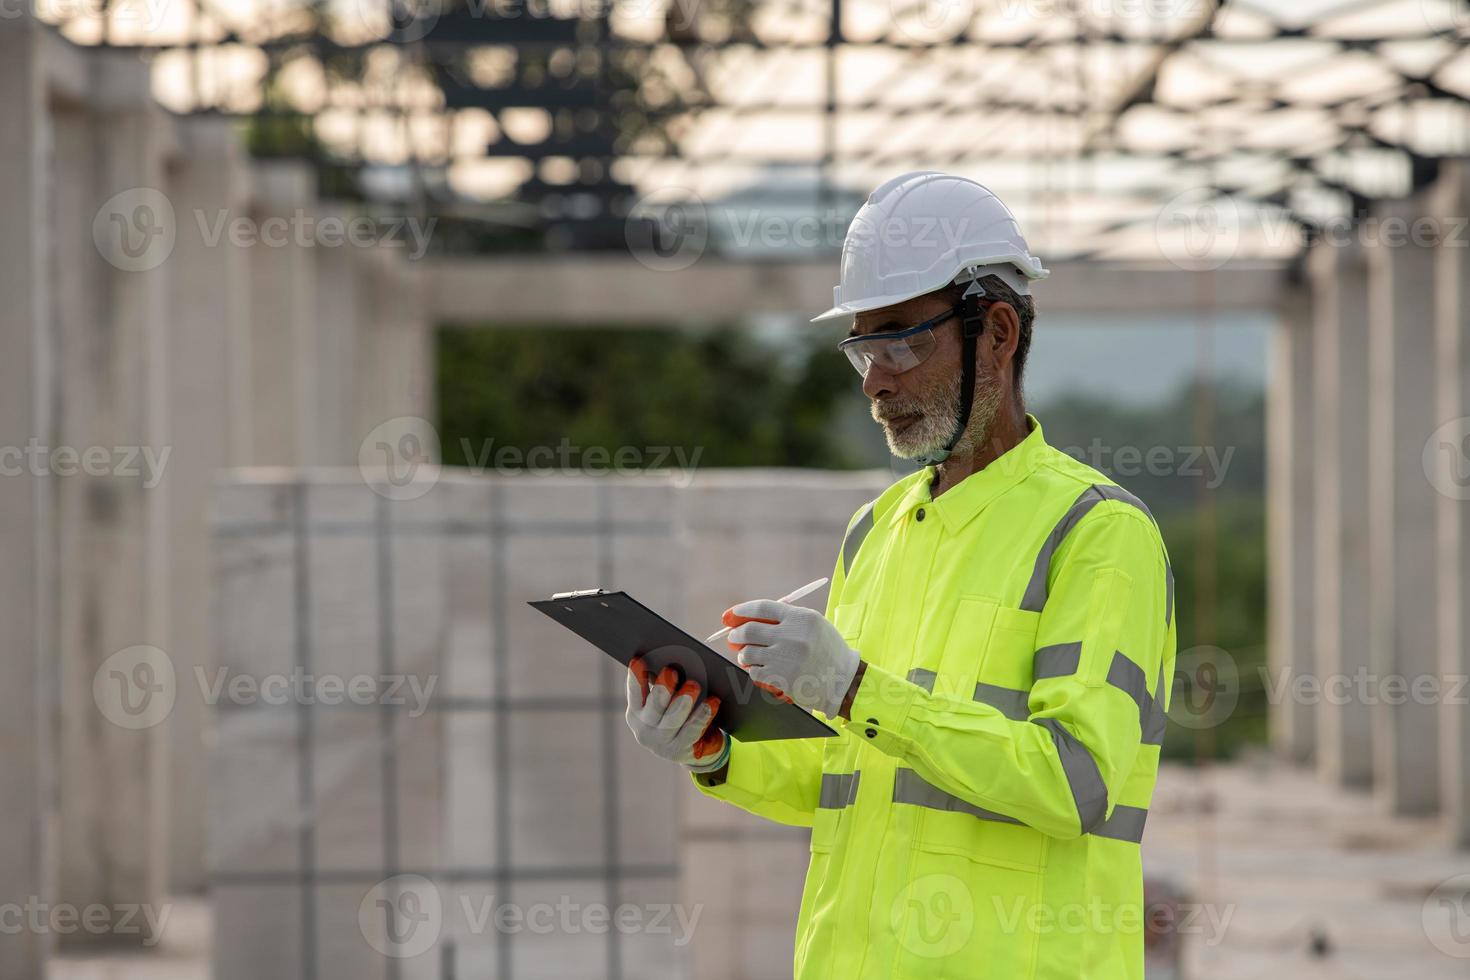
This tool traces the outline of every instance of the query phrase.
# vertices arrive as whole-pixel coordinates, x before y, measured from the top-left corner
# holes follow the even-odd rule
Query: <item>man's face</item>
[[[863,391],[870,398],[872,416],[883,428],[890,451],[898,457],[911,459],[944,447],[953,432],[960,408],[962,343],[958,315],[934,326],[935,349],[921,364],[900,373],[890,373],[875,365],[870,368],[863,382]],[[907,329],[945,312],[953,303],[952,294],[943,292],[927,294],[892,306],[856,315],[852,335],[889,332]],[[990,427],[1008,389],[987,366],[987,357],[979,356],[975,398],[966,432],[954,449],[956,453],[967,452]]]

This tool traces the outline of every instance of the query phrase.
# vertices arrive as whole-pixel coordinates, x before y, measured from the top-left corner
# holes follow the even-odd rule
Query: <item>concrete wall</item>
[[[358,472],[242,471],[218,490],[213,573],[221,666],[257,680],[302,666],[319,676],[404,672],[433,684],[427,711],[313,704],[270,709],[224,701],[218,707],[211,822],[216,926],[216,978],[439,976],[519,977],[696,977],[707,980],[778,976],[791,968],[795,919],[806,866],[807,833],[772,825],[699,795],[680,772],[639,748],[625,728],[624,671],[524,603],[568,588],[598,586],[627,591],[697,632],[711,627],[729,604],[830,574],[848,517],[889,482],[886,474],[702,473],[689,485],[669,477],[477,477],[446,470],[419,496],[392,500],[369,489]],[[692,936],[646,928],[622,934],[558,928],[548,933],[478,927],[467,912],[488,902],[528,910],[536,906],[675,908],[694,924]],[[357,921],[360,907],[403,873],[428,879],[413,885],[439,909],[433,944],[394,946],[384,923]]]
[[[149,68],[136,54],[77,49],[26,17],[0,17],[0,76],[7,97],[0,111],[0,141],[8,148],[2,189],[8,219],[0,233],[1,317],[7,340],[5,479],[0,481],[0,506],[13,564],[3,593],[12,642],[5,646],[1,755],[7,835],[0,847],[1,897],[108,906],[161,905],[169,889],[200,890],[205,885],[206,713],[188,681],[213,663],[208,595],[207,495],[217,470],[258,460],[295,464],[351,461],[370,428],[385,418],[426,412],[431,338],[403,252],[379,247],[299,248],[233,242],[228,227],[300,207],[309,215],[344,210],[318,204],[306,165],[251,166],[235,125],[220,119],[177,119],[152,103]],[[0,943],[0,975],[37,978],[54,933],[25,933]],[[139,933],[77,930],[60,937],[65,944],[135,944]],[[363,283],[376,283],[375,302],[354,305],[319,284],[322,279],[364,294]]]

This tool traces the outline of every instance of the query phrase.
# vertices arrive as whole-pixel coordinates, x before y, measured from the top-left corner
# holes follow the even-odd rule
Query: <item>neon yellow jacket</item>
[[[1158,528],[1142,503],[1094,470],[1047,445],[1036,419],[1022,444],[934,500],[929,467],[899,481],[858,512],[849,526],[833,576],[827,615],[868,665],[839,738],[733,744],[723,783],[696,775],[701,791],[778,822],[812,827],[810,862],[798,921],[794,972],[797,980],[933,978],[1140,980],[1143,976],[1143,900],[1139,842],[1156,777],[1175,652],[1172,576]]]

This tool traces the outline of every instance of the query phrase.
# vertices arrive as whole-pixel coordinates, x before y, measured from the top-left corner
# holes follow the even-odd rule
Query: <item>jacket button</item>
[[[865,728],[865,736],[871,739],[876,737],[877,731],[874,727]],[[875,725],[879,724],[877,718],[869,718],[867,721],[868,725]]]
[[[920,521],[924,520],[925,515],[925,511],[923,508],[919,508],[916,512],[915,517],[916,521]]]

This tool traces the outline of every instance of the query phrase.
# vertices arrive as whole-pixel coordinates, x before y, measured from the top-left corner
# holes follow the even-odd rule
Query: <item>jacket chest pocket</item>
[[[954,696],[970,696],[989,702],[990,698],[983,696],[994,689],[1011,692],[1008,696],[998,694],[995,706],[1005,711],[1008,717],[1026,718],[1025,706],[1033,678],[1035,644],[1040,613],[1002,606],[994,600],[982,597],[961,597],[936,667],[914,672],[921,676],[938,676],[932,689]]]
[[[1030,714],[1024,710],[1034,678],[1034,664],[1040,613],[1005,607],[997,609],[977,681],[982,691],[993,692],[997,698],[1007,697],[997,692],[1010,692],[1008,701],[1022,708],[1018,716],[1008,712],[1008,716],[1021,720]]]

